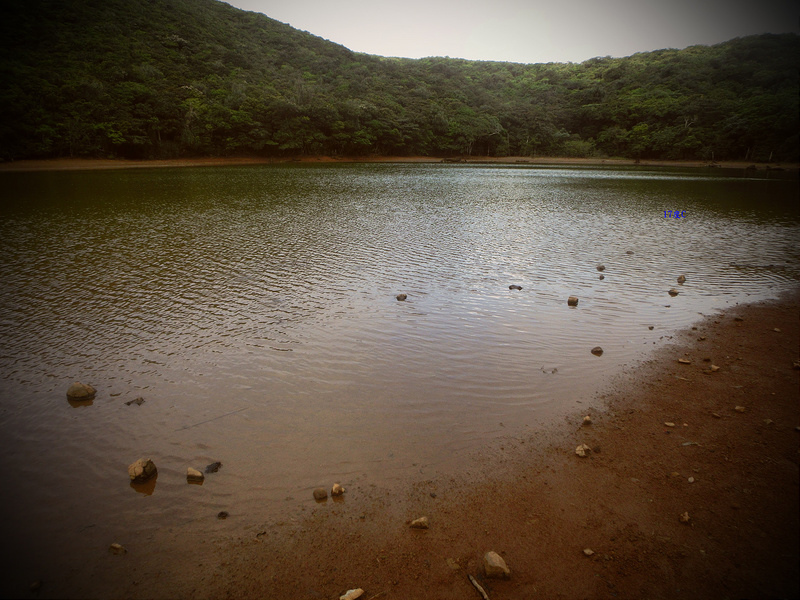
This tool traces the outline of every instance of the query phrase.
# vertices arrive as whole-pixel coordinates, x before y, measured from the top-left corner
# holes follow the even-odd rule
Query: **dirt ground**
[[[172,167],[227,166],[301,162],[306,163],[392,162],[411,163],[440,163],[445,159],[433,157],[406,156],[402,157],[380,156],[335,157],[325,156],[301,156],[280,158],[246,157],[215,157],[150,160],[65,158],[53,159],[31,159],[15,161],[0,162],[0,172],[33,171],[92,170],[105,169]],[[632,165],[651,166],[744,168],[755,166],[757,170],[776,169],[795,171],[800,169],[799,164],[757,164],[746,162],[670,161],[618,159],[543,157],[486,157],[473,156],[465,158],[449,159],[445,162],[464,162],[480,164],[582,165],[628,166]]]
[[[799,598],[799,524],[800,401],[798,359],[800,296],[796,293],[777,302],[736,307],[685,332],[643,364],[624,372],[602,396],[604,410],[588,410],[594,423],[582,426],[583,414],[575,414],[532,438],[505,438],[488,447],[470,471],[418,480],[401,489],[349,489],[340,500],[319,503],[302,518],[259,524],[240,539],[219,547],[216,563],[193,582],[185,581],[175,593],[188,598],[336,599],[348,589],[363,588],[362,600],[399,598],[448,600],[482,598],[467,578],[473,574],[492,600],[530,598],[556,599],[635,598],[762,599]],[[482,557],[490,549],[501,554],[512,572],[509,580],[489,580],[483,576]],[[431,521],[428,530],[410,529],[408,521],[424,515]],[[574,452],[579,444],[588,444],[592,451],[583,459]]]

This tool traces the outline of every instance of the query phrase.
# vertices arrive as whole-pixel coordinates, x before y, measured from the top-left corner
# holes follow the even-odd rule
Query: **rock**
[[[459,570],[460,569],[460,565],[452,558],[448,558],[447,557],[446,562],[449,568],[455,571]]]
[[[327,499],[327,491],[323,488],[319,487],[321,488],[318,488],[314,489],[313,494],[314,499],[318,501],[322,501]]]
[[[695,482],[695,478],[693,477],[689,477],[688,479],[688,483],[690,483],[690,484]]]
[[[587,548],[583,550],[584,555],[588,556],[592,556],[594,553],[594,551],[588,548]]]
[[[603,265],[599,265],[595,268],[598,269],[596,270],[601,272],[605,270],[605,266]]]
[[[663,424],[667,427],[675,427],[675,423],[670,422],[666,422]]]
[[[127,549],[118,543],[112,543],[109,548],[109,553],[115,555],[123,555],[127,553]]]
[[[668,293],[669,293],[670,296],[676,296],[680,293],[678,291],[673,288],[674,289],[670,289]]]
[[[720,367],[716,365],[712,364],[710,367],[710,371],[712,372],[716,372],[720,370]]]
[[[429,522],[428,517],[424,516],[414,520],[410,522],[410,528],[421,529],[429,529]]]
[[[206,466],[205,471],[206,474],[215,473],[221,468],[222,464],[221,462],[215,462]]]
[[[604,276],[602,273],[599,277],[599,280],[604,280]]]
[[[335,483],[332,487],[331,491],[331,495],[332,497],[336,496],[340,496],[345,492],[345,488],[342,487],[339,483]]]
[[[677,279],[678,284],[682,284],[686,281],[686,277],[684,275],[680,275]]]
[[[568,297],[568,302],[567,302],[569,306],[577,306],[579,301],[578,297],[572,296]]]
[[[603,350],[601,347],[597,346],[598,347],[594,347],[591,351],[591,353],[597,356],[601,356],[603,354]]]
[[[488,551],[483,558],[483,564],[485,573],[488,578],[509,578],[511,573],[504,560],[500,555],[493,551]]]
[[[125,404],[129,406],[133,404],[135,404],[139,406],[140,406],[146,401],[141,397],[137,397],[136,399],[129,401],[125,402]]]
[[[575,453],[580,457],[585,457],[591,452],[591,448],[587,445],[585,444],[581,444],[576,448]]]
[[[511,285],[509,285],[509,290],[521,290],[523,289],[522,286],[521,286],[513,284]]]
[[[625,254],[629,255],[633,255],[634,253],[633,251],[629,250],[625,252],[627,253]]]
[[[204,474],[196,469],[189,467],[187,470],[187,482],[202,482],[204,479]]]
[[[128,467],[128,471],[131,481],[135,483],[141,483],[148,480],[153,476],[157,474],[157,468],[151,459],[145,459],[141,458]]]
[[[648,328],[649,330],[653,330],[654,328],[653,324],[652,326],[651,324]]]
[[[737,412],[742,413],[744,413],[746,410],[747,409],[743,406],[736,406],[734,410]]]
[[[684,512],[680,517],[679,519],[681,523],[683,523],[688,524],[690,521],[690,517],[688,513],[689,512]]]
[[[227,511],[221,511],[217,514],[217,518],[220,520],[223,520],[228,518],[229,514]]]
[[[344,594],[340,596],[339,600],[355,600],[360,597],[364,594],[364,590],[360,588],[356,588],[358,589],[353,589],[349,590]]]
[[[583,418],[582,423],[583,426],[587,426],[592,424],[592,421],[591,416],[588,415]]]
[[[773,331],[777,332],[781,332],[781,329],[777,328],[774,328]]]
[[[407,294],[403,293],[396,295],[396,299],[399,301],[405,301],[407,298]]]
[[[689,359],[681,358],[677,360],[680,364],[684,364],[688,365],[692,363],[691,362]]]
[[[96,390],[91,385],[75,382],[67,389],[67,398],[71,400],[84,401],[92,400],[96,394]]]

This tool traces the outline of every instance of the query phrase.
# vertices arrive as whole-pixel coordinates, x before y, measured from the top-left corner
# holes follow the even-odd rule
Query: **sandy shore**
[[[348,589],[364,588],[363,600],[384,599],[480,600],[467,575],[474,575],[493,600],[530,598],[595,599],[605,598],[748,599],[797,598],[800,593],[799,553],[800,373],[797,362],[800,331],[800,289],[776,301],[736,307],[698,322],[642,363],[620,374],[608,389],[602,390],[587,409],[530,436],[498,439],[472,458],[465,472],[428,474],[390,488],[340,482],[348,489],[342,498],[313,504],[310,489],[302,511],[264,522],[256,515],[240,515],[235,535],[213,540],[180,537],[181,549],[153,547],[147,556],[106,557],[88,570],[93,576],[66,582],[46,582],[39,597],[56,597],[336,599]],[[481,559],[491,549],[503,556],[512,572],[509,580],[485,579]],[[424,515],[430,519],[429,530],[412,530],[407,523]],[[592,448],[587,457],[578,457],[574,449],[583,443]],[[587,412],[594,422],[581,425]]]
[[[774,169],[795,170],[800,169],[800,165],[755,164],[751,162],[736,161],[712,163],[705,161],[660,161],[617,159],[594,159],[543,157],[538,158],[522,157],[468,157],[464,159],[444,159],[436,157],[362,157],[301,156],[286,158],[235,157],[219,158],[196,158],[161,160],[86,159],[80,158],[66,158],[39,160],[23,160],[0,163],[0,172],[87,170],[143,168],[225,166],[291,163],[351,163],[355,162],[404,163],[421,163],[464,162],[478,164],[584,165],[629,166],[657,166],[706,168],[711,167],[742,169],[753,166],[758,170]]]

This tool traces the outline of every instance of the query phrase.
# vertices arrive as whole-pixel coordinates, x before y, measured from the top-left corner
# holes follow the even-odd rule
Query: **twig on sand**
[[[179,431],[191,428],[231,415],[245,410],[250,407],[245,407],[240,409],[229,412],[194,424],[185,426],[177,429],[173,431]]]
[[[481,595],[484,600],[490,600],[488,595],[482,587],[472,575],[468,575],[469,579],[472,584],[478,591]]]

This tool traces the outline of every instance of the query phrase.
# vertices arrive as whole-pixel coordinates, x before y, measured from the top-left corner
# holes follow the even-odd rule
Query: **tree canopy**
[[[678,159],[798,160],[800,37],[794,34],[749,36],[716,45],[660,50],[621,58],[599,57],[580,63],[525,64],[440,58],[402,59],[361,54],[259,14],[243,11],[216,0],[5,0],[0,9],[0,158],[7,160],[35,157],[76,156],[146,158],[240,155],[283,156],[299,154],[473,156],[596,156]]]

